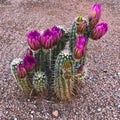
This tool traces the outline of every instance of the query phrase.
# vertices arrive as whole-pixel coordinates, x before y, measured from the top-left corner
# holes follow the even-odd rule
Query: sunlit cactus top
[[[27,35],[27,41],[29,45],[32,50],[36,51],[40,49],[40,33],[36,30],[32,30],[34,31],[30,31]]]
[[[94,4],[91,9],[89,17],[89,20],[90,28],[93,28],[98,22],[101,16],[101,5],[99,4]]]

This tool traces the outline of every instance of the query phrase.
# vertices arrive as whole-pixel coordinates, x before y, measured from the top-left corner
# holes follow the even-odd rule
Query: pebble
[[[35,111],[31,111],[31,114],[35,113],[33,112]]]
[[[118,72],[118,76],[120,76],[120,72]]]
[[[19,120],[16,118],[14,118],[14,120]]]
[[[99,112],[102,110],[100,107],[96,110]]]
[[[31,118],[33,118],[33,115],[30,115]]]
[[[59,114],[57,110],[56,110],[52,112],[52,115],[54,118],[58,118]]]
[[[120,103],[118,106],[119,110],[120,108]]]

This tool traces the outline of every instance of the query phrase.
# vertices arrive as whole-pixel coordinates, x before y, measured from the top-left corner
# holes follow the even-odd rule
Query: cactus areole
[[[85,63],[87,51],[87,44],[89,39],[93,39],[95,41],[100,39],[107,32],[108,28],[108,26],[106,22],[101,22],[99,23],[101,15],[101,5],[99,4],[94,4],[92,7],[88,16],[88,18],[85,18],[80,15],[81,16],[76,17],[71,26],[71,27],[70,31],[66,31],[62,26],[56,26],[56,25],[41,32],[37,30],[32,30],[27,33],[26,39],[29,47],[27,49],[25,54],[22,59],[14,59],[11,64],[11,70],[18,84],[23,92],[27,93],[28,95],[32,95],[34,91],[39,94],[44,96],[46,93],[49,98],[51,94],[56,95],[56,97],[60,99],[61,100],[67,100],[71,99],[72,95],[75,95],[75,92],[81,83],[81,82],[85,77],[86,74]]]

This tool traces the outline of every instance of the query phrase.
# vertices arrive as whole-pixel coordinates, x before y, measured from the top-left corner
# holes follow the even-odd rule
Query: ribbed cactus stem
[[[57,96],[59,98],[62,100],[67,100],[71,98],[71,96],[73,88],[74,81],[73,66],[73,60],[72,55],[68,52],[70,51],[63,51],[58,55],[55,65],[55,74],[54,85],[54,89]]]
[[[69,43],[70,46],[69,46],[71,54],[73,51],[76,37],[76,26],[77,28],[75,20],[72,25],[72,27],[70,31],[70,39],[69,37],[70,41],[70,45]]]
[[[31,94],[32,90],[33,90],[32,87],[32,86],[28,78],[28,76],[27,76],[24,78],[19,78],[17,75],[17,65],[23,62],[22,61],[22,60],[18,58],[19,59],[14,59],[11,64],[11,70],[13,74],[13,76],[14,76],[16,80],[18,85],[20,86],[21,90],[22,90],[27,94]]]

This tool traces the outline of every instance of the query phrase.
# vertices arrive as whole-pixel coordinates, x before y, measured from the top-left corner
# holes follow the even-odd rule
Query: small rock
[[[120,76],[120,72],[118,72],[118,76]]]
[[[99,112],[102,110],[100,107],[96,110]]]
[[[57,110],[56,110],[52,112],[52,115],[54,118],[58,118],[59,114]]]
[[[14,120],[18,120],[15,116]]]
[[[120,103],[118,106],[119,110],[120,108]]]
[[[33,118],[33,115],[30,115],[31,118]]]
[[[33,112],[35,111],[31,111],[31,114],[35,113]]]

